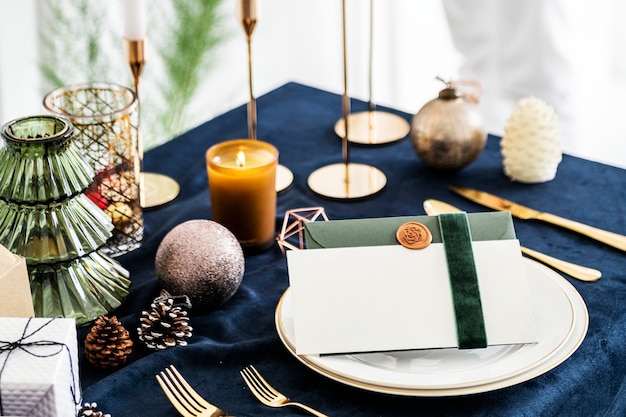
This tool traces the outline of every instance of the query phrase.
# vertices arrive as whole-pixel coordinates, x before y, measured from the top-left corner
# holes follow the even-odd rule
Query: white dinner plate
[[[569,357],[584,339],[588,325],[588,313],[584,302],[574,287],[554,271],[532,260],[525,259],[530,290],[533,301],[539,343],[533,344],[492,346],[482,349],[461,350],[457,349],[435,349],[343,355],[296,355],[295,350],[295,341],[290,291],[286,290],[277,307],[275,317],[278,334],[289,351],[298,359],[312,369],[332,379],[350,385],[373,391],[403,395],[430,396],[460,395],[487,391],[505,387],[525,381],[552,369]]]

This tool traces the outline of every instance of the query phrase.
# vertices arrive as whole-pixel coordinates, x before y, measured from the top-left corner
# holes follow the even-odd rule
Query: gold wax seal
[[[408,222],[403,224],[397,229],[396,236],[399,243],[403,246],[410,249],[423,249],[430,245],[432,241],[432,234],[426,226],[417,222]]]

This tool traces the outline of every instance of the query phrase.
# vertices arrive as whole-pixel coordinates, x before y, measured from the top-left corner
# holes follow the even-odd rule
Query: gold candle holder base
[[[375,167],[363,164],[355,163],[338,163],[322,167],[314,171],[308,178],[308,186],[312,191],[321,196],[333,199],[343,200],[360,199],[373,196],[379,193],[385,186],[387,182],[385,174]]]
[[[173,201],[178,195],[180,190],[180,186],[173,178],[157,173],[141,172],[141,207],[147,209],[157,207]]]
[[[176,198],[180,191],[180,186],[176,181],[169,177],[161,174],[143,172],[145,173],[141,173],[144,196],[144,200],[142,206],[144,208],[151,208],[160,206],[168,203]]]
[[[353,113],[348,116],[348,140],[353,143],[368,145],[379,145],[394,142],[404,138],[410,133],[410,125],[405,119],[397,115],[391,113],[374,110]],[[335,133],[342,139],[345,135],[345,120],[342,116],[336,123],[334,127]]]
[[[290,189],[293,184],[294,180],[294,175],[291,170],[283,165],[279,164],[276,170],[276,181],[275,188],[277,193],[281,193],[285,192]]]

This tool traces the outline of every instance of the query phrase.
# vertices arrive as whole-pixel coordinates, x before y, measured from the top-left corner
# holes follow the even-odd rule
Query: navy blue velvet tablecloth
[[[145,170],[173,176],[181,186],[181,193],[174,203],[145,212],[146,237],[141,248],[117,259],[131,272],[131,294],[115,314],[132,333],[136,346],[125,367],[114,371],[95,370],[81,355],[80,369],[84,400],[98,402],[98,408],[117,417],[177,416],[153,377],[166,366],[173,363],[196,389],[206,398],[236,416],[286,416],[307,414],[293,408],[277,410],[262,406],[245,387],[238,370],[252,363],[277,387],[287,395],[334,416],[626,416],[626,253],[557,227],[537,222],[515,220],[516,232],[522,244],[545,253],[602,270],[604,276],[596,283],[583,283],[567,277],[587,303],[590,322],[586,338],[570,358],[552,370],[529,381],[495,391],[456,397],[430,398],[406,397],[370,392],[340,384],[314,372],[295,359],[281,343],[273,323],[276,304],[289,283],[285,257],[277,246],[261,254],[246,257],[244,281],[236,294],[220,310],[190,317],[195,332],[188,345],[153,353],[146,350],[135,336],[140,314],[160,291],[154,270],[155,253],[163,237],[175,226],[189,219],[211,219],[211,212],[204,153],[211,145],[224,140],[247,137],[246,106],[241,106],[196,128],[145,154]],[[498,137],[490,137],[486,149],[475,163],[456,173],[441,173],[429,168],[419,160],[408,139],[379,147],[351,145],[351,161],[372,164],[386,173],[388,185],[377,197],[360,201],[333,201],[316,196],[307,186],[307,178],[317,167],[341,161],[341,143],[332,128],[342,113],[340,96],[292,82],[258,98],[258,138],[275,144],[280,152],[280,162],[296,174],[292,189],[278,196],[277,233],[286,210],[302,207],[323,206],[331,219],[416,215],[423,214],[422,201],[430,197],[444,200],[470,212],[487,210],[465,200],[448,190],[451,183],[483,189],[529,206],[626,235],[626,170],[565,155],[552,182],[534,185],[513,183],[503,173]],[[366,104],[353,100],[352,111],[366,110]],[[87,327],[78,331],[81,350]],[[409,121],[410,115],[396,112]]]

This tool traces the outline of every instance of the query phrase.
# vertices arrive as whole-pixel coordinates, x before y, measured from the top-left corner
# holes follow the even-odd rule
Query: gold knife
[[[587,282],[594,282],[601,278],[602,274],[599,270],[571,263],[542,253],[520,245],[521,252],[572,277]],[[435,215],[440,213],[460,211],[461,210],[447,203],[438,200],[428,199],[423,202],[423,207],[426,213],[430,215]]]
[[[501,211],[510,211],[512,215],[518,218],[526,220],[530,219],[539,220],[559,226],[581,234],[626,252],[626,236],[604,230],[571,220],[563,218],[553,214],[532,209],[508,200],[493,195],[483,191],[452,185],[450,185],[451,190],[468,199],[484,206]]]

